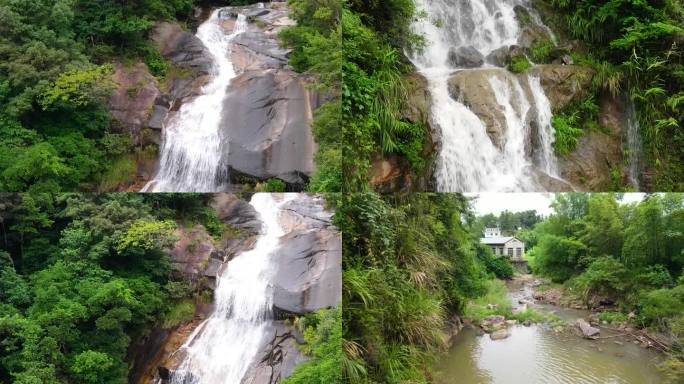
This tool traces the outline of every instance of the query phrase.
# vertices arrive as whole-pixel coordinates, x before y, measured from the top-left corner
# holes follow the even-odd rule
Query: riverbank
[[[435,383],[454,383],[453,378],[458,377],[460,382],[477,383],[570,383],[583,382],[662,383],[663,379],[656,366],[664,361],[663,356],[655,346],[637,338],[640,331],[634,328],[618,327],[588,310],[559,305],[570,301],[567,296],[559,295],[558,287],[550,287],[542,280],[532,275],[518,275],[511,281],[492,280],[488,284],[488,294],[470,302],[465,312],[463,331],[451,339],[451,346],[447,355],[436,364]],[[580,318],[599,331],[595,338],[589,339],[576,324]],[[546,300],[536,300],[542,291],[547,293]]]

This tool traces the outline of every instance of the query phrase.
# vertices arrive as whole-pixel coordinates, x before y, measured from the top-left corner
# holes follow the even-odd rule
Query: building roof
[[[481,243],[488,244],[504,244],[514,239],[517,239],[514,237],[483,237],[485,238],[481,238]]]

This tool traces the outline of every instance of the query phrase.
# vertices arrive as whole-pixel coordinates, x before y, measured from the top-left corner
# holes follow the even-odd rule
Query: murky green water
[[[471,329],[464,329],[457,337],[449,353],[437,366],[435,377],[437,382],[443,384],[652,384],[662,383],[662,378],[654,366],[662,360],[658,353],[621,340],[622,346],[614,342],[619,339],[610,338],[594,341],[582,339],[571,331],[557,333],[543,325],[535,325],[528,327],[518,325],[510,328],[511,336],[506,339],[494,341],[487,335],[479,336]],[[583,316],[587,312],[539,305],[540,310],[554,310],[562,318],[568,320]],[[609,332],[603,331],[601,336],[608,336]]]

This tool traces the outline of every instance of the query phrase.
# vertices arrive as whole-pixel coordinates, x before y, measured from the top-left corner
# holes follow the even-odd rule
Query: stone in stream
[[[503,46],[493,51],[486,56],[486,62],[493,65],[504,68],[510,64],[510,48],[507,46]]]
[[[510,335],[509,331],[506,329],[500,329],[490,334],[490,338],[493,340],[499,340],[504,339],[509,337]]]
[[[480,321],[480,326],[485,332],[490,333],[498,330],[505,327],[505,317],[500,315],[491,315],[493,316],[488,316],[484,318]]]
[[[577,319],[576,323],[582,332],[584,337],[590,339],[597,339],[600,332],[600,329],[594,327],[589,324],[590,323],[583,319]]]
[[[482,66],[484,63],[484,57],[478,50],[471,46],[466,47],[450,48],[448,54],[448,60],[449,64],[455,67],[466,68],[474,68]]]

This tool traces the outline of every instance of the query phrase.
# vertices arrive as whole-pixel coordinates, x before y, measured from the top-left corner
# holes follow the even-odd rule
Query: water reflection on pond
[[[658,354],[628,342],[617,344],[615,339],[592,341],[582,339],[571,332],[556,333],[543,325],[535,325],[528,327],[519,325],[510,328],[511,335],[508,339],[493,341],[488,335],[477,336],[472,329],[464,329],[457,337],[453,346],[446,357],[437,365],[436,382],[443,384],[605,384],[654,384],[661,383],[662,379],[655,367],[661,358]]]

